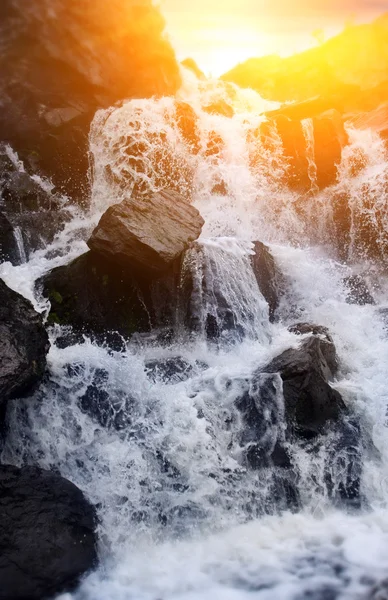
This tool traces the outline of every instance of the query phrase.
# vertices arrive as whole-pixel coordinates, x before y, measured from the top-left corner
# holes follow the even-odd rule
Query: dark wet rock
[[[44,210],[33,212],[27,211],[20,213],[12,213],[9,218],[12,223],[14,230],[18,232],[24,255],[20,257],[20,263],[23,259],[28,260],[35,251],[46,248],[54,239],[64,228],[66,223],[71,220],[71,212],[66,209],[60,209],[58,210]]]
[[[234,111],[233,107],[224,100],[220,99],[204,107],[203,108],[204,112],[217,115],[226,117],[231,119],[234,115]]]
[[[201,334],[211,341],[217,341],[222,339],[231,341],[242,338],[244,333],[237,321],[236,315],[222,287],[222,283],[217,272],[217,259],[202,245],[198,243],[193,243],[183,256],[179,291],[179,322],[189,331]]]
[[[249,466],[254,469],[271,466],[290,467],[290,461],[284,446],[285,441],[283,427],[284,413],[282,393],[282,382],[278,374],[271,375],[263,374],[256,377],[252,382],[248,391],[236,402],[236,406],[241,416],[243,426],[239,438],[240,447],[245,448],[245,457]]]
[[[43,377],[46,366],[46,356],[49,349],[49,343],[47,334],[43,325],[42,318],[34,309],[31,303],[20,295],[7,287],[5,283],[0,278],[0,408],[5,406],[6,400],[32,393]]]
[[[361,504],[360,491],[360,481],[362,473],[363,451],[364,452],[361,428],[359,423],[355,418],[351,419],[344,417],[338,422],[330,434],[328,442],[326,442],[327,448],[327,457],[325,467],[325,481],[329,495],[335,503],[344,503],[354,508],[359,508]]]
[[[40,600],[52,597],[64,591],[71,591],[79,582],[81,577],[96,566],[97,561],[96,540],[96,518],[95,511],[77,487],[57,474],[30,467],[20,469],[10,466],[0,466],[0,496],[1,518],[0,541],[0,597],[7,600]]]
[[[357,275],[351,275],[353,276],[346,277],[343,282],[348,291],[346,301],[348,304],[367,305],[374,305],[376,304],[374,299],[370,292],[370,291],[366,282],[361,276]]]
[[[144,275],[158,273],[167,269],[169,265],[180,256],[190,243],[199,237],[204,222],[198,211],[178,193],[173,191],[164,191],[143,197],[132,198],[109,208],[104,214],[88,242],[89,247],[95,252],[111,261],[133,269],[140,269]]]
[[[185,381],[191,377],[193,370],[193,365],[191,364],[181,357],[177,356],[178,357],[173,357],[161,359],[150,359],[145,362],[145,370],[148,378],[155,383],[158,381],[165,383],[173,384]]]
[[[314,336],[319,338],[320,349],[331,372],[331,376],[334,376],[338,370],[338,358],[333,339],[327,327],[314,324],[302,322],[304,323],[296,323],[288,328],[289,331],[297,335],[306,335],[311,334]]]
[[[290,430],[300,437],[308,439],[322,433],[329,422],[336,422],[345,410],[345,405],[340,394],[330,386],[328,382],[335,374],[338,369],[334,345],[330,342],[318,336],[313,336],[303,341],[299,348],[287,350],[262,369],[256,376],[256,380],[263,373],[279,373],[283,382],[283,391],[285,406],[285,418]]]
[[[4,213],[0,213],[0,262],[9,261],[15,265],[20,264],[20,256],[14,234],[14,229],[11,223],[7,217]]]
[[[160,13],[150,0],[140,3],[115,0],[107,7],[104,0],[84,3],[82,10],[76,0],[36,0],[26,8],[24,0],[3,0],[1,10],[0,36],[2,40],[0,94],[2,101],[0,120],[0,138],[10,143],[26,164],[26,169],[49,176],[60,190],[84,202],[88,201],[89,188],[87,176],[88,164],[88,135],[91,122],[98,108],[106,108],[125,98],[173,95],[180,86],[179,66],[171,46],[163,35],[165,23]]]
[[[45,247],[53,240],[55,236],[72,217],[67,206],[68,199],[59,195],[48,181],[43,181],[30,175],[17,161],[10,158],[10,150],[0,143],[0,193],[2,210],[5,217],[13,228],[14,246],[16,241],[16,231],[19,239],[19,245],[22,249],[22,255],[18,246],[10,259],[13,264],[18,264],[29,258],[30,253]]]
[[[64,347],[81,339],[83,332],[99,342],[119,351],[123,349],[128,338],[136,334],[140,345],[151,343],[151,338],[157,343],[165,344],[170,342],[176,325],[177,305],[179,300],[180,258],[172,264],[166,272],[153,279],[144,279],[141,274],[111,261],[93,252],[89,251],[68,264],[54,269],[36,282],[44,296],[50,300],[51,308],[48,320],[49,324],[69,325],[74,331],[62,329],[60,344]]]
[[[285,279],[279,268],[268,247],[261,242],[257,241],[254,244],[254,254],[251,258],[252,267],[260,290],[269,305],[270,320],[273,322],[275,319],[276,311],[279,305],[280,297],[285,288]]]
[[[109,383],[109,373],[102,369],[97,369],[94,375],[93,380],[87,387],[85,391],[79,399],[78,403],[81,410],[99,423],[102,427],[113,428],[119,431],[126,428],[131,424],[133,413],[133,400],[129,395],[117,390],[113,390]]]
[[[46,181],[46,186],[39,180],[34,179],[15,158],[11,160],[12,149],[8,147],[4,144],[0,144],[0,186],[1,200],[4,210],[11,214],[29,212],[52,211],[60,209],[63,201],[60,196],[56,194],[54,190],[49,191],[52,186]]]
[[[111,331],[116,331],[126,338],[136,331],[148,331],[150,327],[150,320],[142,294],[141,287],[129,270],[116,265],[98,255],[88,252],[67,265],[53,269],[37,283],[43,287],[43,294],[51,301],[51,309],[49,317],[49,323],[57,323],[63,325],[70,325],[81,332],[101,334]]]

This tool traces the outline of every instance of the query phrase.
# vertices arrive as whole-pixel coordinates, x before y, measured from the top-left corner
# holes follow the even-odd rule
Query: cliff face
[[[126,98],[174,94],[180,84],[179,68],[172,48],[164,36],[164,20],[150,0],[39,0],[2,0],[0,8],[0,141],[9,142],[33,170],[37,169],[53,178],[55,184],[68,193],[81,195],[86,193],[87,147],[86,143],[90,122],[96,110]]]
[[[272,56],[251,59],[237,66],[222,77],[225,81],[231,81],[243,87],[251,87],[259,92],[263,97],[281,102],[290,101],[302,101],[315,96],[331,98],[330,104],[342,112],[357,109],[367,110],[374,107],[380,102],[388,99],[388,13],[372,23],[363,25],[347,27],[343,32],[319,46],[287,58]]]

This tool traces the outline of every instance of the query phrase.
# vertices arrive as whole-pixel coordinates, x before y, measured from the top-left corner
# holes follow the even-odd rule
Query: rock
[[[20,264],[20,254],[19,254],[14,234],[14,230],[12,225],[4,213],[0,213],[0,262],[10,261],[14,265]]]
[[[359,508],[361,503],[360,494],[360,481],[362,473],[363,463],[363,449],[361,429],[359,423],[354,419],[345,418],[339,420],[334,429],[330,440],[327,446],[327,455],[325,467],[325,481],[329,495],[335,503],[344,503],[355,508]]]
[[[128,270],[112,263],[92,252],[87,252],[67,265],[55,268],[41,279],[37,284],[42,286],[44,295],[49,298],[51,305],[49,323],[54,323],[71,325],[78,331],[87,333],[102,334],[111,331],[115,331],[127,338],[136,331],[148,331],[150,327],[150,321],[145,302],[142,296],[142,290],[138,282]]]
[[[176,121],[179,129],[185,141],[190,144],[194,153],[199,152],[201,140],[197,124],[198,119],[195,110],[187,103],[180,101],[175,101]]]
[[[18,264],[28,259],[30,254],[38,249],[44,248],[47,244],[52,242],[55,236],[71,218],[71,214],[67,207],[68,199],[57,193],[51,183],[35,177],[26,172],[23,165],[17,161],[17,156],[11,160],[12,150],[0,143],[0,191],[3,214],[10,224],[13,230],[13,244],[15,248],[10,259],[13,264]]]
[[[6,140],[19,154],[27,168],[50,177],[61,192],[87,204],[89,191],[88,177],[88,136],[90,125],[97,109],[111,106],[125,98],[173,95],[181,84],[179,68],[172,47],[164,36],[165,23],[159,11],[150,0],[139,3],[122,0],[112,0],[108,8],[104,0],[85,1],[81,10],[77,0],[36,0],[25,10],[25,0],[3,0],[0,36],[2,40],[0,96],[2,102],[0,120],[0,140]]]
[[[0,546],[0,597],[9,600],[39,600],[52,597],[64,591],[70,591],[76,586],[83,575],[96,566],[97,562],[96,539],[96,517],[94,508],[90,505],[77,487],[57,474],[30,467],[18,468],[11,466],[0,466],[0,495],[1,517]]]
[[[233,107],[224,100],[220,99],[202,108],[205,112],[209,114],[213,114],[230,118],[234,117],[234,111]]]
[[[333,376],[338,372],[338,359],[333,339],[327,327],[304,322],[292,325],[287,329],[292,333],[299,335],[304,335],[311,334],[314,336],[319,338],[320,342],[320,348],[326,362]]]
[[[224,244],[212,243],[194,242],[183,256],[179,289],[179,322],[189,333],[193,332],[213,342],[231,344],[241,340],[245,337],[255,338],[266,338],[269,322],[267,304],[259,292],[246,246],[240,253],[232,251],[235,240],[231,239],[232,249],[228,250],[228,242],[224,237]],[[230,272],[235,274],[231,281]]]
[[[35,311],[31,303],[17,293],[7,287],[5,283],[0,279],[0,408],[5,408],[5,404],[8,399],[15,398],[32,393],[41,380],[46,369],[46,356],[49,349],[49,343],[47,334],[43,325],[41,316]]]
[[[272,466],[287,468],[291,466],[290,459],[284,447],[285,440],[283,427],[284,415],[281,378],[278,374],[270,375],[265,374],[256,376],[249,389],[235,404],[243,420],[243,427],[239,437],[239,444],[245,448],[245,458],[248,465],[255,470],[265,467]]]
[[[145,361],[145,369],[147,376],[153,383],[160,382],[171,384],[175,384],[189,379],[192,375],[193,369],[193,365],[182,358],[178,356],[162,359],[153,359]]]
[[[319,188],[322,189],[335,183],[337,179],[337,167],[341,163],[342,155],[342,149],[349,143],[349,138],[344,126],[343,120],[339,112],[335,110],[329,110],[313,118],[314,146],[314,154],[317,176],[316,182]]]
[[[96,253],[118,264],[134,269],[141,270],[144,275],[162,272],[178,258],[191,242],[199,237],[204,222],[197,209],[192,206],[177,192],[169,191],[164,191],[144,197],[132,198],[109,208],[104,214],[88,242],[89,247]]]
[[[346,301],[349,304],[368,305],[375,305],[376,303],[368,288],[367,284],[361,276],[357,275],[353,275],[345,278],[343,282],[348,290]]]
[[[293,189],[300,191],[308,191],[311,187],[311,181],[309,175],[309,164],[307,156],[307,146],[301,121],[291,119],[283,114],[279,114],[275,119],[276,126],[283,145],[284,154],[289,164],[289,169],[287,173],[287,184]]]
[[[92,383],[88,385],[84,393],[79,399],[78,404],[81,410],[99,423],[102,427],[113,428],[119,431],[131,425],[133,401],[129,395],[121,393],[117,390],[113,390],[109,382],[109,373],[102,369],[97,369],[94,375]]]
[[[284,292],[285,282],[283,275],[280,271],[268,247],[261,242],[257,241],[254,244],[254,254],[251,258],[252,267],[260,290],[269,305],[270,320],[274,322],[276,310],[279,306],[280,296]]]
[[[282,379],[286,421],[290,430],[300,437],[309,439],[323,432],[330,421],[336,422],[345,411],[345,405],[340,394],[330,386],[328,382],[335,374],[337,370],[337,363],[334,345],[325,339],[314,335],[302,342],[299,348],[287,350],[277,357],[268,365],[256,373],[255,379],[259,383],[258,379],[262,373],[279,373]]]

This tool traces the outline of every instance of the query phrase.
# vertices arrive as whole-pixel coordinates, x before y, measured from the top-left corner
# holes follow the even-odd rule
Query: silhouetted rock
[[[72,325],[77,331],[100,334],[111,331],[116,331],[126,337],[137,331],[148,331],[150,327],[149,318],[142,295],[142,291],[138,283],[129,270],[105,260],[104,258],[91,252],[82,255],[67,265],[55,268],[41,279],[38,283],[43,285],[43,293],[51,301],[51,310],[48,322],[53,323]]]
[[[318,336],[313,335],[301,343],[299,348],[287,350],[258,372],[256,378],[261,376],[261,373],[279,373],[283,382],[283,390],[285,406],[285,415],[290,431],[294,431],[296,435],[309,439],[323,432],[327,424],[331,421],[336,422],[345,410],[345,406],[340,394],[330,386],[328,382],[335,374],[338,367],[333,343]]]
[[[368,305],[366,304],[374,305],[375,301],[369,290],[368,286],[366,282],[361,276],[357,275],[351,275],[353,276],[346,277],[343,282],[345,286],[348,290],[346,301],[349,304]]]
[[[31,303],[20,295],[7,287],[5,283],[0,278],[0,410],[4,411],[6,400],[16,398],[32,392],[42,379],[46,366],[46,356],[49,349],[49,343],[47,334],[43,325],[42,318],[34,309]]]
[[[30,176],[24,169],[23,164],[19,164],[15,156],[11,161],[12,150],[0,143],[0,190],[2,209],[12,227],[13,244],[16,248],[10,259],[13,264],[18,264],[24,260],[28,259],[30,253],[49,244],[70,218],[70,212],[66,209],[67,199],[56,193],[49,181],[44,181],[37,177]],[[16,235],[18,235],[18,244],[16,244]]]
[[[87,176],[88,162],[88,135],[90,124],[97,109],[111,106],[116,102],[127,98],[174,94],[180,85],[179,67],[172,48],[164,36],[164,21],[159,11],[150,0],[135,3],[124,0],[113,0],[108,6],[104,0],[84,0],[81,7],[77,0],[36,0],[30,3],[27,9],[24,0],[3,0],[1,10],[0,36],[2,40],[0,93],[2,100],[0,120],[0,139],[9,142],[25,162],[27,171],[41,172],[51,177],[60,190],[86,203],[89,191]]]
[[[0,213],[0,262],[9,261],[13,264],[16,265],[20,263],[20,257],[17,246],[14,234],[14,230],[12,225],[4,213]]]
[[[275,314],[279,304],[281,294],[284,292],[285,284],[284,276],[280,271],[268,247],[261,242],[257,241],[254,244],[254,255],[251,256],[252,267],[260,290],[269,305],[269,313],[271,322],[275,320]]]
[[[198,211],[179,194],[172,191],[163,191],[144,197],[132,198],[111,207],[105,212],[88,242],[89,247],[96,253],[116,263],[134,269],[141,269],[144,276],[157,273],[166,270],[171,263],[178,258],[191,242],[199,237],[204,222]]]
[[[70,591],[76,586],[83,575],[95,567],[97,562],[96,539],[96,517],[94,508],[90,505],[77,487],[57,474],[30,467],[20,469],[10,466],[0,466],[0,494],[1,516],[0,541],[0,597],[9,600],[40,600],[52,597],[64,591]]]

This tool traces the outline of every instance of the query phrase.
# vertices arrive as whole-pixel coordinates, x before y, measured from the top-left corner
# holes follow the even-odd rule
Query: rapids
[[[388,576],[388,439],[387,405],[388,331],[382,308],[388,308],[388,281],[377,264],[365,263],[357,249],[357,232],[364,217],[372,222],[383,253],[388,240],[387,207],[388,158],[382,142],[373,132],[349,129],[351,144],[345,151],[336,187],[302,199],[283,185],[288,168],[275,130],[266,145],[256,133],[264,111],[273,107],[253,92],[214,82],[198,82],[188,73],[178,99],[190,104],[198,116],[199,148],[195,153],[176,123],[174,98],[135,100],[96,114],[90,134],[92,198],[88,212],[72,206],[72,219],[45,250],[38,250],[22,265],[1,264],[0,273],[8,285],[33,301],[37,309],[47,311],[48,305],[33,285],[42,274],[86,251],[85,240],[103,212],[133,189],[137,194],[170,186],[191,197],[206,222],[199,242],[206,262],[189,264],[195,282],[207,277],[209,293],[204,298],[198,292],[195,311],[200,324],[203,310],[218,316],[213,288],[221,289],[237,316],[239,336],[224,338],[217,344],[207,341],[202,327],[188,339],[178,327],[176,338],[168,346],[159,344],[155,335],[137,335],[119,351],[95,344],[85,337],[82,343],[63,348],[56,342],[62,331],[58,325],[50,329],[49,375],[33,398],[12,403],[8,411],[9,432],[2,456],[3,462],[35,464],[58,471],[81,488],[98,508],[101,565],[67,600],[240,600],[365,599],[374,585]],[[300,340],[286,328],[297,321],[314,322],[329,327],[342,364],[335,386],[360,422],[364,444],[360,511],[338,506],[328,496],[323,476],[329,460],[335,487],[343,480],[353,456],[332,456],[329,439],[317,453],[308,453],[301,443],[289,449],[298,468],[297,483],[302,509],[294,513],[274,500],[276,473],[270,468],[257,471],[246,470],[242,458],[239,420],[232,405],[246,389],[251,372]],[[249,261],[254,239],[268,243],[289,284],[282,300],[277,323],[270,323],[268,309],[256,283]],[[332,196],[343,192],[351,195],[351,261],[341,263],[333,246]],[[105,426],[90,417],[81,402],[90,385],[106,391],[112,399],[113,412]],[[344,277],[362,272],[372,289],[377,305],[347,305]],[[185,377],[169,378],[159,372],[150,375],[150,361],[180,357],[188,366]],[[282,435],[285,427],[280,383],[273,398],[276,425],[268,423],[268,436]],[[222,98],[234,106],[234,118],[205,113],[203,107]],[[303,127],[309,146],[311,190],[316,188],[309,122]]]

